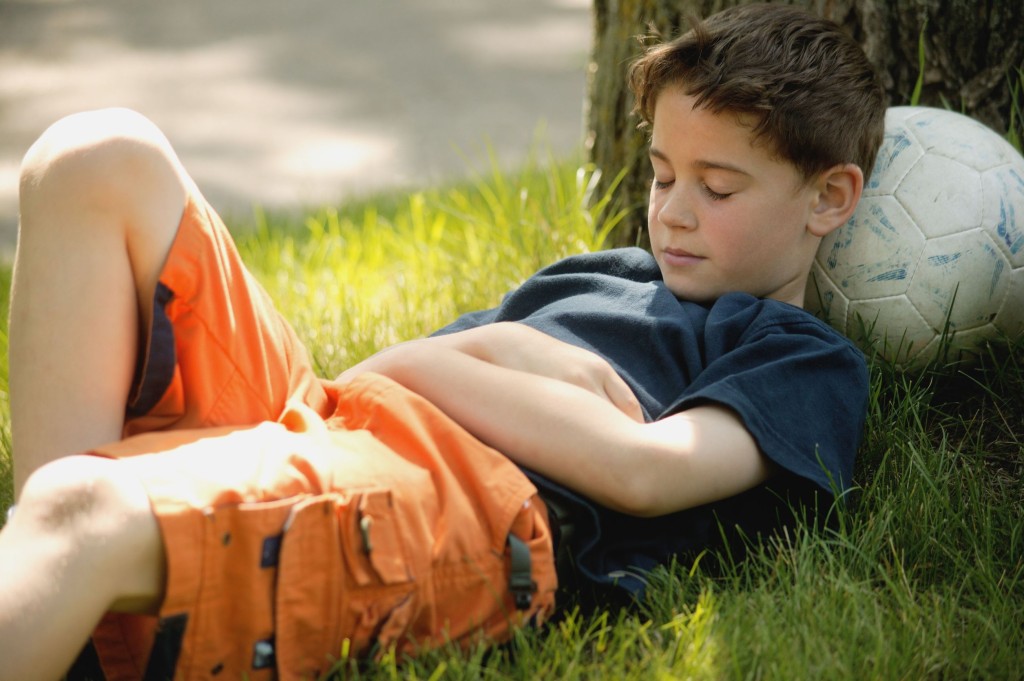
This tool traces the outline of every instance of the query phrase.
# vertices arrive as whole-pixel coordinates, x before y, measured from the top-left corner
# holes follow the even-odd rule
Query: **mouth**
[[[666,265],[677,267],[683,267],[695,265],[703,261],[705,258],[692,253],[684,249],[676,248],[664,248],[662,252],[663,259]]]

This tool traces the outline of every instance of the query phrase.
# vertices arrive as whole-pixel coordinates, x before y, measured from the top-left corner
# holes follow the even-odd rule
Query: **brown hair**
[[[641,126],[652,124],[657,97],[668,87],[680,87],[685,93],[696,98],[696,105],[717,113],[726,112],[753,116],[758,122],[752,127],[755,140],[766,142],[775,154],[792,163],[806,179],[838,164],[851,162],[860,166],[867,180],[884,133],[884,96],[875,71],[858,44],[835,24],[791,6],[762,4],[730,8],[694,25],[694,29],[672,41],[654,46],[631,65],[628,82],[635,96],[634,112],[641,116]]]

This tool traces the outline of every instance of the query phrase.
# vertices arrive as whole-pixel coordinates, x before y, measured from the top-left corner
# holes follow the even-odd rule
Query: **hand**
[[[505,368],[569,383],[603,398],[634,421],[643,424],[644,418],[640,404],[626,383],[603,358],[591,352],[558,340],[524,325],[516,323],[499,323],[479,327],[461,332],[403,343],[386,349],[348,369],[336,379],[345,382],[364,372],[373,371],[387,375],[390,361],[397,359],[396,353],[414,353],[427,362],[431,346],[438,346],[457,350],[475,358]]]
[[[467,353],[496,365],[569,383],[602,397],[636,422],[644,422],[640,404],[627,384],[603,358],[594,353],[564,342],[524,325],[516,323],[498,323],[443,337]]]
[[[510,323],[487,326],[490,355],[486,358],[494,364],[506,368],[550,378],[583,388],[611,402],[614,407],[638,423],[643,423],[643,412],[638,401],[626,381],[598,354],[556,339],[546,334],[523,325]]]

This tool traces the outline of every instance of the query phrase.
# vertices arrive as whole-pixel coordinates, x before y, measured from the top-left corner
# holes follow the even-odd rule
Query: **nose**
[[[697,218],[691,207],[692,203],[687,196],[684,188],[676,184],[663,198],[657,214],[659,220],[665,227],[675,227],[689,229],[694,229],[697,225]]]

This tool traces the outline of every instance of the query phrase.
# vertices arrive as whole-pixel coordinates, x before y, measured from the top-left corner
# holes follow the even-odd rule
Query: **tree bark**
[[[959,110],[1018,140],[1024,133],[1021,117],[1024,95],[1024,5],[1020,0],[788,0],[787,4],[801,5],[844,26],[860,43],[879,72],[890,105],[909,104],[920,74],[923,83],[918,104]],[[624,82],[628,63],[643,50],[638,37],[655,32],[669,39],[689,29],[689,16],[704,17],[732,5],[745,4],[750,0],[594,0],[594,42],[588,82],[587,149],[591,161],[602,173],[596,196],[605,196],[621,169],[629,168],[615,192],[617,205],[630,211],[612,238],[613,245],[646,245],[645,210],[650,174],[645,156],[646,134],[636,129],[637,120],[631,116],[632,98]],[[926,52],[923,76],[919,67],[918,51],[921,44]]]

